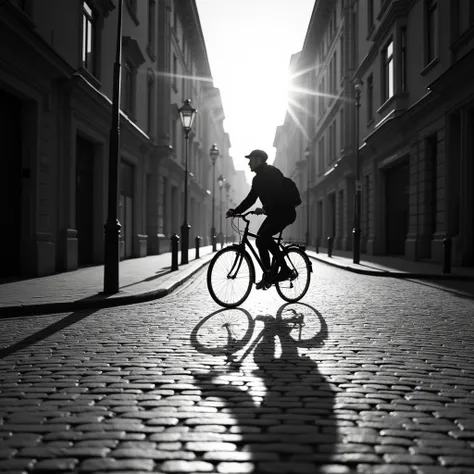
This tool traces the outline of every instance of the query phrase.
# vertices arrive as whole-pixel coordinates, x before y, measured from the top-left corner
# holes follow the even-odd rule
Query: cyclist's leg
[[[294,218],[290,223],[287,216],[282,216],[270,216],[265,219],[257,233],[258,236],[256,240],[256,244],[262,261],[266,268],[270,268],[270,260],[269,251],[274,257],[278,267],[285,267],[286,264],[277,243],[273,238],[273,235],[277,234],[283,230],[288,225],[294,221]],[[275,268],[276,273],[277,268]]]
[[[269,250],[274,255],[277,265],[276,270],[280,269],[280,271],[274,275],[272,275],[273,279],[280,280],[285,280],[291,276],[291,270],[288,266],[280,249],[276,241],[271,237],[271,243],[269,243]],[[283,231],[287,226],[293,223],[296,219],[296,212],[293,207],[289,209],[282,209],[282,211],[279,215],[272,218],[273,220],[270,231],[273,231],[273,235]]]

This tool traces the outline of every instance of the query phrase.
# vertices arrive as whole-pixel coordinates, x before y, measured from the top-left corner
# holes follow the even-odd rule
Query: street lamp
[[[189,236],[190,226],[187,221],[187,204],[188,198],[187,194],[188,190],[188,143],[189,133],[191,130],[197,111],[197,110],[192,107],[190,99],[186,99],[183,104],[183,106],[179,109],[179,113],[182,126],[185,133],[185,164],[184,187],[184,219],[181,228],[181,264],[187,264],[188,262]]]
[[[359,144],[359,117],[360,99],[363,83],[360,78],[356,78],[354,82],[354,86],[356,98],[355,105],[355,141],[356,163],[356,171],[354,205],[354,216],[353,239],[353,263],[359,264],[360,260],[360,246],[361,230],[360,226],[361,214],[361,189],[362,187],[360,179],[360,167]]]
[[[307,161],[307,171],[306,169],[307,175],[307,221],[306,242],[306,246],[308,247],[310,243],[310,160],[311,154],[309,146],[307,146],[304,151],[304,155]]]
[[[231,187],[230,183],[226,182],[225,184],[226,194],[226,209],[229,209],[229,192]],[[226,242],[230,241],[229,240],[228,229],[228,220],[226,220]]]
[[[223,222],[222,201],[222,188],[226,180],[225,179],[222,174],[220,175],[217,180],[219,185],[220,191],[220,233],[221,249],[223,246],[223,234],[222,230],[223,226]]]
[[[107,220],[105,226],[104,286],[104,294],[113,294],[119,292],[119,262],[120,258],[119,243],[119,238],[121,226],[118,217],[117,207],[118,199],[118,175],[120,143],[120,96],[121,74],[122,40],[122,10],[123,0],[119,0],[118,5],[118,14],[116,48],[116,56],[113,73],[112,121],[109,138],[108,187],[108,211]]]
[[[219,155],[219,150],[215,142],[210,149],[210,155],[213,167],[213,176],[212,180],[213,184],[212,199],[212,219],[211,236],[213,251],[214,253],[216,250],[216,243],[215,220],[215,164],[217,159]]]

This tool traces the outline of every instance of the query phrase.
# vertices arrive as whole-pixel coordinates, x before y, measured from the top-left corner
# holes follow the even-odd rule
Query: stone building
[[[3,148],[0,190],[4,211],[0,247],[2,263],[0,277],[35,276],[76,269],[81,266],[102,263],[104,258],[104,224],[107,220],[109,135],[111,127],[112,92],[118,21],[118,0],[8,0],[0,2],[0,137]],[[218,89],[214,87],[195,1],[167,0],[123,0],[121,109],[118,214],[121,225],[120,258],[140,257],[168,250],[170,236],[180,232],[183,216],[185,140],[178,113],[184,99],[189,98],[198,112],[189,140],[188,220],[191,225],[191,247],[197,234],[210,243],[212,171],[209,150],[213,143],[218,144],[221,153],[216,165],[218,175],[232,166],[229,154],[230,140],[223,126],[224,115]],[[229,173],[227,179],[232,187],[235,174]]]
[[[452,258],[455,265],[474,265],[474,132],[474,13],[474,3],[462,0],[446,2],[431,0],[392,0],[344,1],[316,0],[302,50],[298,56],[296,80],[306,91],[297,96],[298,120],[284,125],[286,137],[294,129],[294,174],[309,172],[311,244],[324,244],[326,237],[334,237],[335,248],[351,250],[358,168],[361,193],[361,249],[369,254],[398,255],[413,260],[443,261],[444,238],[452,238]],[[306,145],[310,151],[309,161],[303,156]],[[359,99],[354,88],[359,82]],[[305,240],[300,228],[300,239]]]

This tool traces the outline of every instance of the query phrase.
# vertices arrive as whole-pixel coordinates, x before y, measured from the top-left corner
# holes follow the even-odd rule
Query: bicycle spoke
[[[225,307],[232,307],[237,306],[243,302],[248,296],[251,290],[251,286],[254,280],[254,274],[253,267],[247,254],[241,254],[239,249],[233,248],[226,248],[216,254],[209,266],[207,278],[208,288],[213,299],[219,304]]]
[[[280,296],[285,300],[289,302],[297,301],[305,295],[309,287],[310,279],[310,264],[307,256],[302,250],[295,248],[288,249],[285,257],[290,268],[292,270],[296,273],[295,277],[288,280],[277,283],[276,288]]]

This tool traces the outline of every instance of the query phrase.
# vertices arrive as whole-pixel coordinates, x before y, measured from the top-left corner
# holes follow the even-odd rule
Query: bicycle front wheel
[[[227,308],[232,308],[238,306],[244,302],[249,295],[255,280],[255,271],[251,260],[248,254],[235,247],[228,247],[219,251],[210,262],[207,274],[207,284],[210,295],[217,304]]]
[[[281,298],[288,302],[295,302],[300,300],[308,292],[311,275],[311,263],[305,252],[295,246],[284,250],[285,260],[293,274],[290,279],[276,283],[276,289]]]

